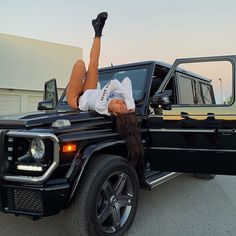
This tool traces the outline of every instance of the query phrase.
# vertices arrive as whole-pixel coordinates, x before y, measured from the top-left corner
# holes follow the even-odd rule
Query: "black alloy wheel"
[[[67,228],[70,234],[75,236],[79,235],[106,236],[122,236],[130,228],[135,216],[138,204],[139,183],[136,172],[124,158],[117,156],[104,154],[96,157],[90,163],[82,182],[79,186],[77,194],[70,207],[66,210],[67,216]]]
[[[132,208],[134,191],[131,179],[124,171],[120,171],[113,173],[107,178],[102,186],[97,200],[96,209],[97,222],[103,232],[109,234],[118,232],[123,226],[129,217]]]

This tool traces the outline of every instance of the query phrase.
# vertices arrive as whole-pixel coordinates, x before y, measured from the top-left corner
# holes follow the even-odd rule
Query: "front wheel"
[[[108,235],[117,236],[122,235],[128,230],[132,223],[136,213],[138,202],[138,194],[139,190],[138,181],[136,173],[126,160],[120,157],[111,155],[100,155],[95,158],[90,165],[83,179],[83,182],[73,203],[67,211],[68,216],[67,219],[67,228],[72,235],[101,235],[105,236]]]

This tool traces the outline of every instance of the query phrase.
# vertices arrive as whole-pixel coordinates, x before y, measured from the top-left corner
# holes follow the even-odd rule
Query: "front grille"
[[[39,214],[43,214],[43,205],[42,196],[40,192],[38,191],[26,189],[10,188],[7,189],[7,193],[8,209],[11,211],[25,213]]]

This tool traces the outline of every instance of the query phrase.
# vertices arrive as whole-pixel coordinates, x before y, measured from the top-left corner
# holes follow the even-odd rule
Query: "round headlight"
[[[31,154],[34,158],[38,160],[42,159],[45,153],[45,146],[44,142],[40,139],[34,139],[31,144],[30,150]]]

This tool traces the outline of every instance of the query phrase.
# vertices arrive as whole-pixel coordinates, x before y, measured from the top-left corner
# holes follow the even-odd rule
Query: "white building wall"
[[[2,114],[6,114],[17,113],[35,111],[37,110],[38,102],[42,101],[43,99],[43,92],[41,91],[37,91],[9,89],[0,89],[0,115]],[[64,89],[58,89],[58,91],[59,97],[62,93]]]
[[[62,90],[67,85],[70,75],[72,67],[75,61],[82,58],[82,48],[54,43],[31,39],[9,35],[3,34],[0,33],[0,114],[6,114],[18,112],[22,112],[36,110],[38,101],[42,100],[44,86],[44,82],[53,78],[56,78],[58,87]]]

